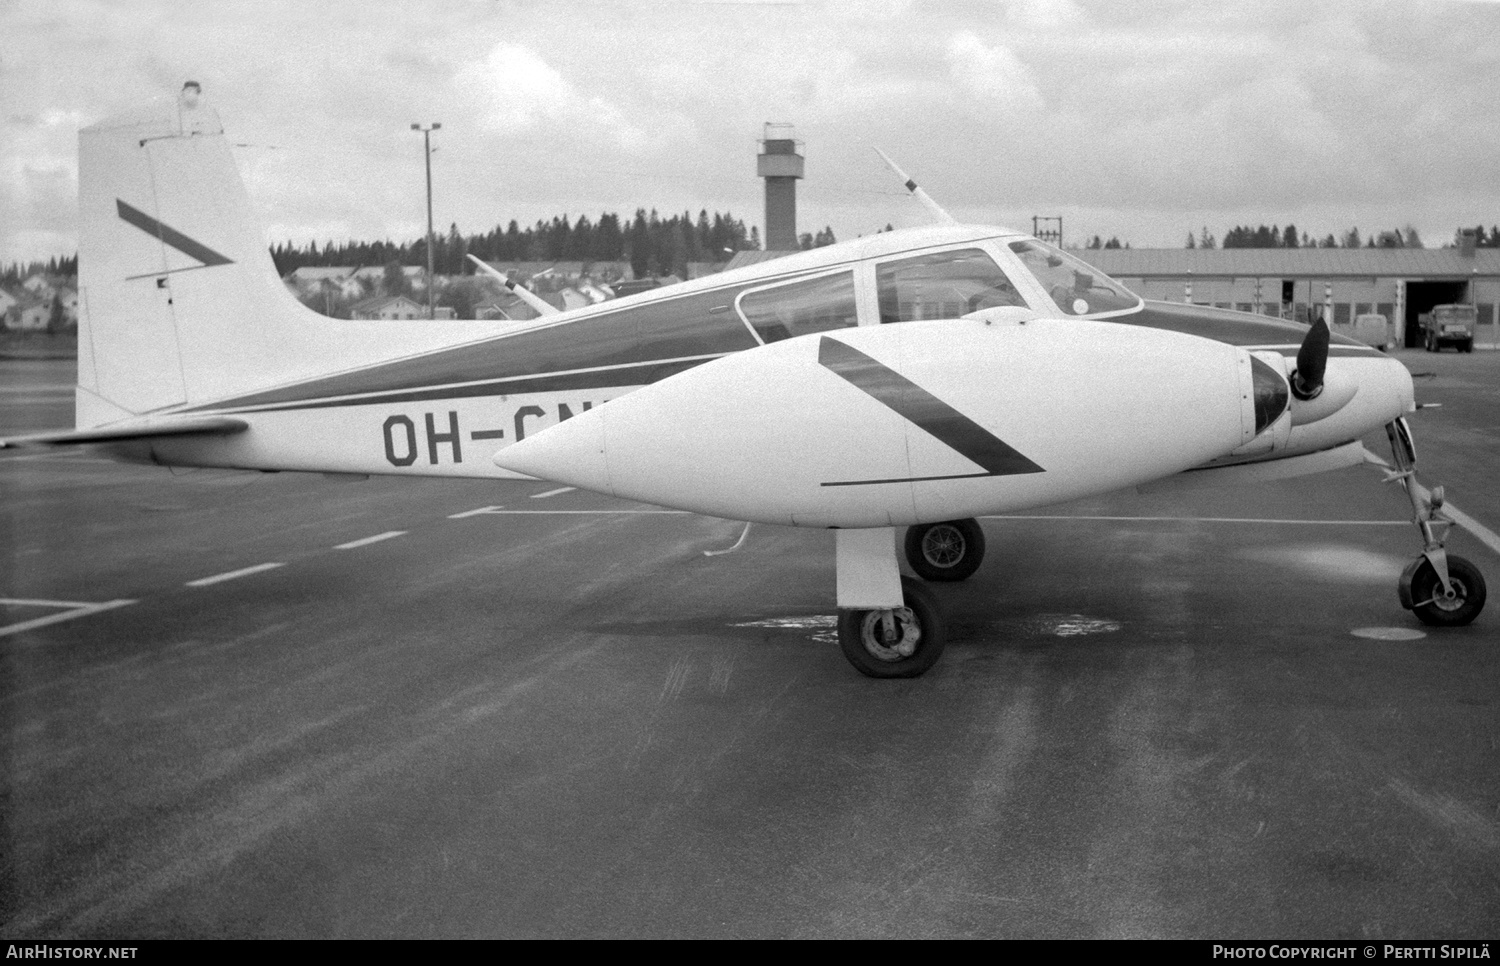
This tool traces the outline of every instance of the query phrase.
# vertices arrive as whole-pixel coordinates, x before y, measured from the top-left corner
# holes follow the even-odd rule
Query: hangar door
[[[1405,330],[1404,345],[1410,349],[1422,345],[1422,334],[1417,320],[1419,315],[1430,311],[1434,305],[1465,303],[1468,297],[1468,281],[1410,281],[1406,283]]]

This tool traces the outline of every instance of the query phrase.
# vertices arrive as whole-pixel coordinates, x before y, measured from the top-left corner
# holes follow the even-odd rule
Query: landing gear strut
[[[1452,521],[1441,513],[1445,498],[1443,487],[1435,487],[1425,498],[1416,480],[1414,444],[1404,418],[1399,418],[1386,426],[1395,468],[1386,478],[1386,482],[1399,481],[1413,508],[1413,520],[1423,539],[1423,552],[1405,568],[1398,582],[1398,596],[1403,607],[1412,611],[1422,623],[1434,626],[1461,626],[1470,623],[1482,610],[1486,597],[1485,582],[1478,568],[1466,559],[1446,552],[1443,540]]]
[[[846,658],[860,673],[877,678],[907,678],[921,675],[938,661],[946,641],[942,617],[935,598],[919,582],[900,576],[896,554],[893,528],[836,531],[837,596],[840,614],[838,624],[839,643]]]
[[[974,518],[929,524],[917,525],[908,528],[904,543],[907,561],[917,575],[928,581],[941,582],[962,581],[972,575],[980,565],[985,553],[985,540],[983,530]]]

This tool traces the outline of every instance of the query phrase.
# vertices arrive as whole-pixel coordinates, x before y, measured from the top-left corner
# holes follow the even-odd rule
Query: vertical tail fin
[[[187,97],[161,102],[101,122],[80,131],[80,309],[77,429],[89,428],[133,415],[157,412],[348,369],[476,337],[475,324],[342,322],[317,315],[291,297],[278,277],[216,112]]]

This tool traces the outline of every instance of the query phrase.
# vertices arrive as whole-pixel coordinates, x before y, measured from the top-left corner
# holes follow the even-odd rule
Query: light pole
[[[427,126],[416,123],[411,123],[411,130],[420,131],[424,134],[424,149],[426,173],[427,217],[427,291],[429,314],[429,320],[435,318],[434,300],[435,290],[433,245],[432,185],[430,157],[431,153],[430,140],[430,132],[441,128],[441,123],[435,122]]]

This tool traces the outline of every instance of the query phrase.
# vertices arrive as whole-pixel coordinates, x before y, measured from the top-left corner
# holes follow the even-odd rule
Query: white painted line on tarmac
[[[44,461],[69,462],[83,462],[83,450],[64,451],[56,450],[51,450],[45,452],[9,457],[9,461],[16,462]],[[107,459],[95,458],[87,461],[96,462],[115,462]]]
[[[636,510],[622,509],[620,510],[499,510],[489,511],[497,515],[695,515],[688,511],[660,509],[648,510]]]
[[[1186,522],[1209,523],[1261,524],[1315,526],[1410,526],[1409,521],[1395,520],[1327,520],[1209,517],[1149,516],[1039,515],[987,515],[979,518],[993,520],[1074,521],[1149,522]]]
[[[468,511],[448,515],[447,519],[461,519],[471,517],[478,515],[496,513],[504,508],[501,506],[487,506]]]
[[[1453,519],[1455,523],[1469,532],[1493,552],[1500,556],[1500,536],[1479,522],[1450,503],[1445,503],[1441,512]]]
[[[531,494],[531,499],[541,499],[548,498],[566,493],[575,491],[576,487],[563,487],[536,494]]]
[[[337,545],[333,549],[340,550],[346,550],[358,548],[404,535],[409,531],[389,531],[383,533]]]
[[[11,606],[29,606],[63,608],[84,608],[97,605],[91,602],[65,601],[46,599],[6,599],[0,599],[0,605]]]
[[[1460,509],[1450,502],[1445,502],[1440,511],[1481,542],[1494,553],[1500,556],[1500,536]],[[1395,470],[1390,463],[1366,448],[1367,461],[1388,470]],[[1411,480],[1420,501],[1426,502],[1430,500],[1431,491],[1413,479]]]
[[[36,606],[66,608],[64,612],[0,627],[0,637],[18,633],[25,631],[90,615],[136,603],[136,600],[122,599],[98,603],[37,600],[0,599],[0,605],[17,606]]]
[[[245,568],[187,582],[185,586],[192,587],[202,587],[282,567],[285,563],[273,562]]]

